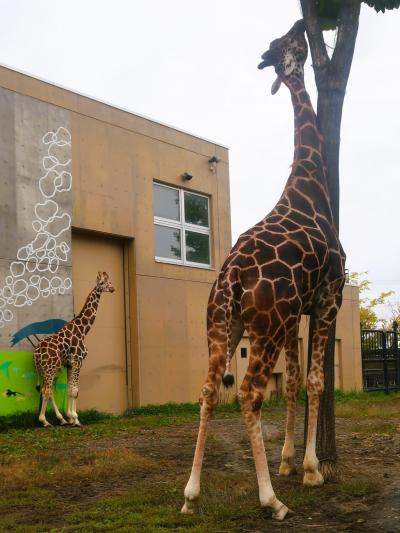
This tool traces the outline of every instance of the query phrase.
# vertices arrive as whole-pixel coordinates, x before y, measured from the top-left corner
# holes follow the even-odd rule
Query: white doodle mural
[[[41,297],[45,298],[51,295],[62,294],[71,289],[72,285],[71,278],[59,276],[59,267],[66,264],[69,258],[70,248],[65,239],[71,227],[71,216],[60,207],[63,193],[69,192],[72,187],[72,176],[68,169],[70,164],[71,133],[64,127],[60,127],[55,131],[46,132],[41,141],[47,149],[46,154],[42,159],[43,174],[37,182],[42,199],[34,205],[32,225],[34,237],[30,243],[19,248],[17,252],[17,259],[10,264],[9,273],[6,277],[4,286],[0,288],[0,328],[4,327],[5,323],[12,321],[14,317],[13,308],[17,308],[31,305]]]

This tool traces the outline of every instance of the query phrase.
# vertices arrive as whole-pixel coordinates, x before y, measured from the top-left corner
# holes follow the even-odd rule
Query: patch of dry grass
[[[95,481],[106,478],[106,479],[117,478],[122,475],[128,475],[132,472],[147,471],[160,468],[160,463],[148,457],[143,457],[131,449],[123,447],[102,450],[73,452],[55,455],[49,453],[23,457],[3,459],[1,466],[0,490],[16,490],[31,487],[43,487],[47,486],[74,483],[85,480]]]

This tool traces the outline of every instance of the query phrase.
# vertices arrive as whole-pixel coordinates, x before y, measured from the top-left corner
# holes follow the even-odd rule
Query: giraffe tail
[[[229,388],[233,386],[235,382],[234,376],[228,368],[226,368],[225,372],[222,379],[223,384],[225,388]],[[230,367],[230,362],[229,365]]]
[[[233,355],[232,350],[232,344],[233,322],[233,296],[231,288],[225,290],[225,296],[227,303],[226,309],[227,341],[227,354],[225,366],[225,370],[222,378],[222,382],[225,388],[229,388],[233,386],[235,382],[234,376],[231,370],[231,363]]]

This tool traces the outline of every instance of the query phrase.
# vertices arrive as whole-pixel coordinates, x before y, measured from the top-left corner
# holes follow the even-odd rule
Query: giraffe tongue
[[[273,95],[277,93],[281,85],[281,80],[279,76],[278,75],[276,79],[273,83],[271,87],[271,94]]]

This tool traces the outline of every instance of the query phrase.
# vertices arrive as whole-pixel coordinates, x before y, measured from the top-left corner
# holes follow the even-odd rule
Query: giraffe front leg
[[[300,385],[300,369],[298,359],[298,326],[290,338],[286,347],[286,388],[287,412],[285,440],[281,456],[281,463],[279,469],[279,475],[286,476],[296,474],[295,455],[295,448],[294,437],[295,421],[296,401]]]
[[[78,418],[77,407],[77,403],[78,391],[76,388],[76,394],[73,398],[72,407],[72,415],[74,419],[74,421],[73,425],[79,427],[83,426],[82,425]]]
[[[73,416],[72,415],[72,370],[70,366],[68,366],[67,369],[67,409],[66,413],[67,419],[69,424],[73,424],[74,420]]]
[[[318,486],[323,484],[324,480],[323,476],[319,470],[319,462],[316,453],[316,443],[318,416],[320,397],[324,390],[324,361],[325,349],[328,338],[330,328],[336,317],[342,301],[342,289],[344,282],[344,278],[339,278],[330,284],[325,293],[321,295],[321,304],[315,315],[315,322],[312,340],[312,351],[311,362],[307,380],[308,410],[308,426],[306,448],[303,464],[304,468],[304,473],[303,484],[310,486]]]
[[[81,365],[76,364],[69,368],[68,369],[68,397],[67,416],[69,424],[73,426],[80,427],[81,425],[78,416],[76,408],[77,399],[79,390],[78,388],[79,376]]]
[[[324,389],[324,355],[330,324],[332,322],[325,320],[323,316],[315,318],[315,329],[313,333],[311,363],[307,379],[308,410],[308,424],[306,448],[303,464],[304,470],[303,484],[309,486],[319,486],[323,484],[324,480],[323,476],[319,470],[319,462],[316,453],[316,443],[318,416],[320,398]]]
[[[308,395],[308,401],[309,413],[306,450],[303,463],[304,471],[303,484],[307,486],[320,486],[324,484],[324,479],[319,469],[319,462],[316,453],[316,438],[318,413],[320,393],[316,392],[310,392],[309,387],[307,387]]]

